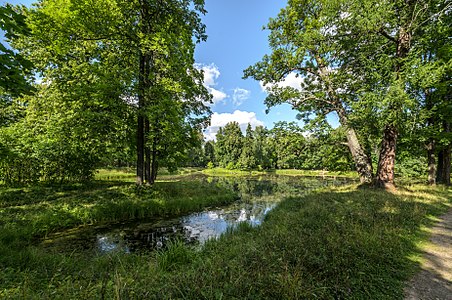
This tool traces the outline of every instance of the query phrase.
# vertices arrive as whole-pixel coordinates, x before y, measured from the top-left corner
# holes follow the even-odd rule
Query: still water
[[[278,202],[287,197],[305,194],[320,187],[344,184],[344,179],[328,179],[287,176],[262,176],[260,177],[205,177],[201,179],[224,186],[233,190],[240,196],[239,200],[227,206],[210,208],[201,211],[170,219],[145,219],[138,222],[130,222],[85,228],[81,230],[74,230],[61,233],[52,237],[52,242],[45,243],[50,247],[55,246],[69,251],[90,250],[102,253],[106,253],[119,251],[128,253],[149,251],[164,248],[169,241],[177,239],[182,240],[189,244],[201,245],[209,239],[217,238],[229,228],[233,228],[242,222],[247,222],[254,227],[261,224],[268,212],[277,206]]]

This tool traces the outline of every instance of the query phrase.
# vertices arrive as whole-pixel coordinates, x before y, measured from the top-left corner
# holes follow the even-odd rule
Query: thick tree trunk
[[[348,126],[348,120],[344,109],[342,107],[335,110],[338,114],[341,125],[347,128],[346,131],[347,144],[348,146],[355,164],[355,167],[359,175],[360,181],[362,183],[371,183],[373,179],[373,170],[371,161],[367,154],[366,154],[359,141],[356,133],[354,129]]]
[[[436,183],[436,166],[435,147],[435,143],[434,139],[430,139],[428,144],[427,145],[428,166],[428,184],[431,185],[435,185]]]
[[[452,146],[450,144],[444,149],[443,162],[443,166],[442,183],[446,185],[451,185],[451,178],[450,180],[451,174],[451,150]]]
[[[347,143],[353,158],[355,165],[357,171],[359,175],[361,183],[371,183],[373,178],[373,173],[371,161],[364,151],[360,144],[355,131],[351,128],[348,128],[346,132],[347,138]]]
[[[379,159],[376,180],[376,187],[382,187],[386,189],[395,189],[394,180],[395,157],[396,155],[396,147],[398,132],[394,125],[387,125],[384,130]]]

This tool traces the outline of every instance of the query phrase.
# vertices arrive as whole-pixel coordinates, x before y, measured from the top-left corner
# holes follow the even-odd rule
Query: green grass
[[[11,239],[5,232],[17,237],[16,231],[29,238],[44,236],[48,233],[61,229],[90,224],[95,224],[137,219],[148,217],[159,217],[171,215],[177,215],[188,212],[200,210],[205,207],[223,205],[231,202],[237,198],[235,194],[214,184],[194,180],[192,181],[180,181],[158,182],[151,188],[141,188],[125,182],[97,181],[85,184],[68,184],[59,186],[45,185],[38,185],[12,188],[4,187],[0,188],[0,224],[2,231],[0,238]]]
[[[288,169],[266,170],[262,171],[254,170],[249,171],[239,170],[232,170],[224,168],[217,167],[210,169],[203,169],[201,172],[204,174],[211,176],[239,176],[270,175],[274,174],[278,175],[287,176],[294,176],[317,177],[354,178],[358,178],[357,173],[352,171],[343,172],[339,171],[306,170]]]
[[[97,180],[118,180],[128,182],[135,182],[136,174],[136,170],[133,168],[110,168],[106,169],[100,169],[96,171],[95,178]],[[159,169],[158,175],[158,179],[166,179],[174,177],[182,177],[188,175],[193,175],[201,172],[202,168],[197,168],[192,167],[188,168],[180,168],[174,172],[170,172],[165,168]]]
[[[420,246],[427,237],[426,227],[430,226],[435,218],[451,208],[452,190],[439,187],[434,188],[418,185],[401,187],[394,193],[368,189],[358,189],[352,186],[325,189],[305,196],[285,199],[276,209],[269,213],[262,226],[254,227],[244,224],[226,234],[216,241],[209,241],[201,251],[186,247],[179,242],[173,242],[165,252],[126,255],[120,254],[93,257],[83,253],[63,254],[41,249],[37,246],[18,247],[3,240],[0,249],[0,298],[55,299],[295,299],[401,299],[405,280],[416,271],[421,253]],[[173,195],[187,190],[183,188]]]
[[[274,172],[278,175],[293,176],[303,176],[324,177],[339,177],[354,178],[358,178],[358,176],[357,172],[353,171],[334,171],[312,170],[307,170],[285,169],[280,169],[282,170],[277,170]]]
[[[204,169],[203,168],[202,173],[210,176],[223,176],[221,177],[228,176],[242,176],[259,175],[263,175],[267,174],[263,171],[258,171],[254,170],[250,171],[240,170],[233,170],[225,168],[215,167],[217,168],[208,169]]]

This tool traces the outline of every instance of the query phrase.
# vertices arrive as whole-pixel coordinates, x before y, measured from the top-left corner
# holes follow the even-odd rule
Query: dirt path
[[[424,259],[421,266],[421,271],[412,278],[405,290],[405,300],[413,300],[417,299],[428,300],[452,300],[452,209],[449,212],[441,217],[439,222],[431,229],[430,243],[423,249],[424,253]]]

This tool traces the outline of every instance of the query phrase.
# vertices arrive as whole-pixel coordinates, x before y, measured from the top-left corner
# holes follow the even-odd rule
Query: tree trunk
[[[347,144],[348,146],[355,164],[355,167],[359,175],[360,181],[362,183],[371,183],[373,179],[373,171],[372,164],[370,159],[363,149],[359,141],[356,133],[354,129],[348,126],[348,120],[344,109],[340,108],[336,110],[338,114],[341,125],[346,128],[346,132]]]
[[[376,183],[376,187],[382,187],[386,189],[395,189],[394,180],[394,172],[396,151],[396,147],[398,131],[394,125],[387,125],[384,130],[379,159],[377,172]]]
[[[439,152],[438,157],[438,161],[437,176],[436,181],[440,184],[451,185],[451,179],[450,181],[451,171],[451,157],[452,143],[448,142],[450,143],[447,145]],[[450,124],[446,122],[444,122],[444,130],[447,134],[451,131]]]
[[[436,166],[435,147],[435,143],[434,139],[430,139],[428,144],[427,145],[428,166],[428,184],[431,185],[435,185],[436,183]]]
[[[347,143],[353,158],[355,165],[357,171],[359,175],[361,183],[371,183],[373,178],[373,170],[371,162],[369,158],[365,153],[358,140],[355,130],[351,128],[348,128],[346,133],[347,137]]]
[[[142,54],[140,54],[139,82],[138,97],[138,111],[137,134],[137,157],[136,180],[136,184],[142,185],[144,181],[144,143],[145,139],[144,130],[144,112],[143,112],[145,104],[144,97],[144,84],[145,62],[145,56]]]
[[[155,138],[154,137],[153,144],[151,155],[150,182],[149,182],[151,185],[154,184],[157,176],[158,168],[158,158],[156,146],[157,146],[157,142]]]
[[[148,104],[146,100],[147,93],[149,92],[150,84],[149,76],[150,74],[150,56],[147,50],[140,49],[139,62],[138,87],[138,113],[137,136],[137,170],[136,183],[141,186],[145,181],[145,144],[146,138],[145,127],[145,123],[147,119],[146,114],[146,107]],[[141,7],[140,12],[140,32],[145,35],[150,33],[150,29],[148,20],[150,18],[148,5],[146,1],[140,2]]]
[[[451,144],[449,144],[444,151],[443,160],[443,181],[442,183],[449,186],[451,185],[451,178],[450,180],[451,174],[451,148],[452,148]]]
[[[144,147],[145,155],[145,180],[147,184],[151,184],[151,152],[150,148],[148,144],[148,140],[150,129],[149,120],[147,117],[144,122],[145,133],[145,137],[147,144],[146,142]]]
[[[323,81],[327,88],[327,92],[332,102],[331,104],[338,115],[339,119],[341,125],[346,128],[346,132],[347,144],[351,153],[361,183],[371,183],[373,178],[373,170],[371,160],[366,154],[359,141],[355,130],[349,124],[346,110],[345,110],[342,102],[336,91],[333,87],[329,77],[330,72],[323,62],[323,60],[316,51],[312,51],[318,65],[318,75],[322,82]]]

